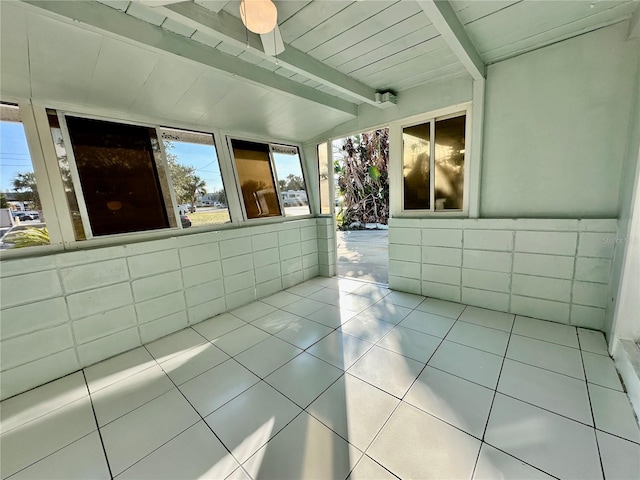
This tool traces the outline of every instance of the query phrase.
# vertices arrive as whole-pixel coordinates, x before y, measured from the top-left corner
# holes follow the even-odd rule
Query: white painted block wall
[[[330,252],[333,236],[331,219],[305,219],[275,224],[187,235],[146,242],[3,261],[0,267],[0,292],[1,296],[0,327],[1,398],[6,398],[74,371],[242,305],[292,286],[320,274],[331,274],[335,269]]]
[[[451,301],[599,330],[603,330],[608,300],[608,295],[617,224],[616,219],[591,220],[497,219],[402,219],[394,218],[390,220],[389,241],[389,283],[391,288]]]

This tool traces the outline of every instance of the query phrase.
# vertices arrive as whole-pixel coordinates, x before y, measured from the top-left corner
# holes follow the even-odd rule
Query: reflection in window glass
[[[276,191],[274,178],[270,158],[269,145],[260,143],[232,139],[231,142],[239,181],[246,213],[248,219],[269,217],[282,215]]]
[[[177,207],[183,228],[227,223],[231,221],[223,182],[213,135],[209,134],[173,129],[163,128],[161,132],[168,166],[178,205]]]
[[[403,128],[403,170],[404,192],[404,210],[425,209],[430,209],[430,181],[429,177],[430,171],[430,122],[424,124]]]
[[[464,174],[465,132],[465,115],[438,121],[435,125],[435,210],[461,210],[463,206]]]
[[[291,216],[306,215],[310,214],[309,203],[298,149],[295,147],[279,145],[271,145],[281,197],[285,212],[285,216]]]
[[[24,128],[20,116],[19,108],[14,105],[0,104],[0,206],[3,216],[0,231],[0,249],[17,248],[50,244],[49,235],[46,226],[34,171],[28,147]]]
[[[56,112],[48,109],[47,114],[51,133],[58,162],[58,165],[64,188],[76,240],[84,240],[86,237],[74,185],[61,129],[59,124],[59,120]]]
[[[327,143],[322,143],[317,146],[318,169],[319,175],[320,210],[320,214],[331,214],[330,184],[329,181],[329,168],[327,150]]]
[[[93,235],[96,236],[165,228],[170,226],[164,202],[160,181],[154,160],[154,152],[153,141],[157,142],[155,129],[145,127],[67,116],[66,120],[87,212]]]

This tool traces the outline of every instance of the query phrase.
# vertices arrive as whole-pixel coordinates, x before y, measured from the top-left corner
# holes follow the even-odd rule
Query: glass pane
[[[285,216],[291,216],[306,215],[310,214],[310,210],[301,162],[297,147],[278,145],[271,145],[272,149],[278,182],[279,187],[285,212]]]
[[[170,226],[163,200],[162,192],[154,158],[154,151],[151,140],[155,133],[155,129],[68,116],[66,119],[76,164],[92,231],[95,236],[166,228]]]
[[[429,173],[430,167],[430,122],[424,124],[408,127],[403,129],[403,170],[404,192],[404,210],[425,209],[430,209]]]
[[[36,179],[27,143],[25,132],[20,116],[19,107],[12,105],[0,104],[0,181],[1,185],[0,198],[0,249],[17,248],[50,244],[49,236],[42,210]]]
[[[327,152],[327,143],[321,143],[317,148],[318,167],[319,175],[320,212],[322,214],[331,214],[330,202],[331,203],[330,195],[329,172],[329,168]]]
[[[163,128],[161,133],[176,198],[178,211],[180,215],[182,227],[211,225],[227,223],[231,221],[217,153],[213,135],[203,133]]]
[[[280,205],[278,201],[269,153],[269,146],[265,144],[238,140],[232,140],[232,145],[238,177],[242,192],[243,199],[248,219],[268,217],[281,215]]]
[[[465,130],[465,121],[467,117],[463,116],[437,121],[435,125],[435,210],[462,210],[463,206],[464,174]]]
[[[47,110],[47,113],[52,137],[58,162],[58,165],[61,176],[74,231],[75,240],[84,240],[86,237],[74,186],[63,138],[62,131],[59,124],[59,120],[56,112]]]

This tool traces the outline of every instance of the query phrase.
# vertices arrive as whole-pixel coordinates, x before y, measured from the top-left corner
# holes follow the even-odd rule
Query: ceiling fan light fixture
[[[277,24],[277,9],[274,3],[270,0],[242,0],[240,4],[240,15],[243,23],[248,30],[257,34],[265,34],[273,31]]]

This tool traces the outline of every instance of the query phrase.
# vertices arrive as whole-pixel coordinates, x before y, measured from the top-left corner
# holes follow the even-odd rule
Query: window
[[[174,129],[162,128],[161,132],[163,144],[182,227],[211,225],[227,223],[231,221],[226,194],[220,169],[214,138],[212,134],[208,134]]]
[[[310,210],[306,186],[299,153],[297,147],[272,144],[271,148],[276,169],[276,173],[278,180],[278,184],[286,216],[310,215]]]
[[[302,166],[298,148],[294,146],[261,143],[234,139],[229,139],[234,158],[238,182],[247,219],[251,219],[280,216],[294,216],[310,214],[309,204]]]
[[[50,244],[49,235],[45,222],[35,174],[19,109],[17,105],[0,104],[0,181],[1,185],[0,194],[0,249],[16,248]]]
[[[147,127],[115,123],[71,116],[65,116],[75,162],[75,167],[92,235],[97,236],[157,229],[175,226],[175,214],[169,214],[165,206],[167,194],[166,189],[166,177],[161,180],[156,164],[160,151],[155,129]],[[164,192],[161,183],[165,184]]]
[[[403,200],[404,210],[459,211],[463,209],[464,189],[465,127],[466,115],[458,115],[403,128],[402,134],[403,146]]]
[[[327,153],[328,143],[322,143],[317,146],[318,169],[319,175],[320,213],[323,214],[331,214],[330,181],[329,171],[328,152]]]

